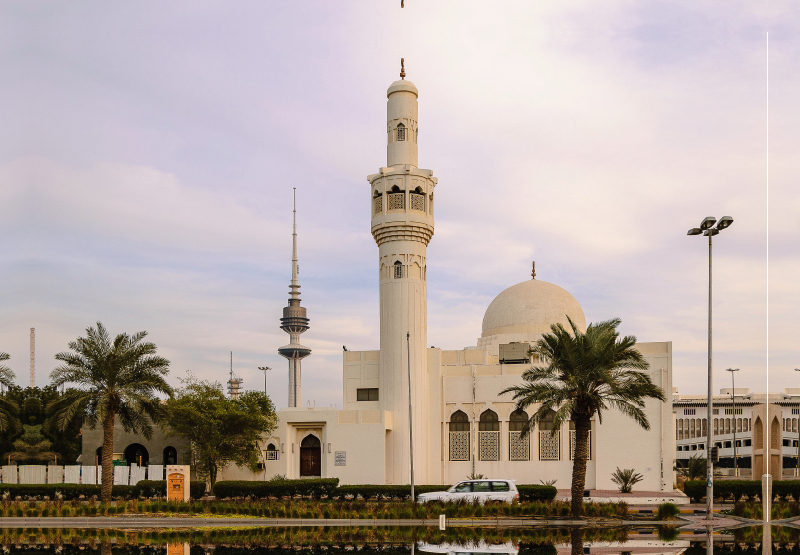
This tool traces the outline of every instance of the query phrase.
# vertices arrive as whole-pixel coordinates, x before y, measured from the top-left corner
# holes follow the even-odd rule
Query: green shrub
[[[760,499],[762,483],[758,480],[715,480],[714,485],[714,497],[724,499],[731,498],[736,502],[746,497],[750,500]],[[684,482],[684,493],[697,504],[706,496],[706,480],[695,480]],[[797,499],[800,494],[800,481],[775,481],[773,485],[773,492],[777,484],[781,484],[780,489],[781,495],[791,495]]]
[[[552,501],[557,496],[557,488],[551,485],[518,485],[517,487],[520,497],[520,502],[533,501]]]
[[[679,508],[676,504],[667,502],[659,504],[657,511],[657,520],[666,520],[672,518],[677,517],[679,513]]]
[[[265,498],[272,497],[277,498],[298,496],[318,499],[322,497],[331,497],[338,485],[338,478],[328,479],[280,480],[265,482],[241,481],[221,481],[214,484],[213,493],[217,498],[245,497]]]

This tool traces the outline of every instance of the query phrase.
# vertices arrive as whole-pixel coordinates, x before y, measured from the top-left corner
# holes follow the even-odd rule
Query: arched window
[[[399,260],[394,263],[394,279],[401,279],[403,276],[403,269],[402,264]]]
[[[265,455],[266,460],[278,460],[278,451],[276,447],[273,443],[268,443],[266,450],[266,457]]]
[[[177,464],[177,451],[174,447],[168,446],[163,449],[163,464],[166,465],[173,464]]]
[[[149,454],[147,450],[142,444],[135,443],[128,446],[124,451],[124,455],[127,465],[135,464],[139,466],[146,466],[149,461]]]
[[[544,431],[548,431],[553,429],[554,415],[553,411],[550,411],[542,417],[539,421],[539,428]]]
[[[481,414],[479,424],[479,431],[499,431],[499,422],[497,414],[491,409],[488,409]]]
[[[521,431],[529,419],[527,413],[522,410],[518,409],[511,413],[509,420],[509,431]]]
[[[400,123],[397,126],[397,141],[404,141],[406,140],[405,133],[405,128],[404,124]]]
[[[454,413],[451,417],[449,424],[449,431],[453,432],[464,431],[470,431],[470,424],[469,420],[467,416],[464,412],[459,410]]]

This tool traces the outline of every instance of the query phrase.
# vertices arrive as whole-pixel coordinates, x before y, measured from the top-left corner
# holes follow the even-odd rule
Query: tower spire
[[[299,296],[298,269],[297,246],[296,214],[296,188],[293,188],[293,229],[292,238],[293,242],[292,255],[292,275],[290,287],[290,305],[292,300],[297,300],[299,306]]]
[[[301,379],[301,360],[311,354],[311,350],[299,343],[299,336],[309,328],[309,320],[307,316],[306,308],[301,306],[301,301],[299,292],[297,242],[296,209],[296,188],[293,189],[292,269],[292,275],[290,285],[290,294],[287,307],[283,308],[283,316],[281,320],[281,329],[290,335],[290,343],[278,349],[279,354],[288,360],[289,366],[289,386],[288,407],[300,407]]]

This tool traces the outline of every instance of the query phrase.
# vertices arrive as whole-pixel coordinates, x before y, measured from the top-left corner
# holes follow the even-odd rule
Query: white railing
[[[66,466],[54,465],[7,465],[1,467],[0,480],[3,484],[86,484],[95,485],[101,483],[102,467],[98,466],[88,466],[70,465]],[[134,485],[143,480],[164,480],[164,465],[151,465],[147,467],[140,467],[135,464],[128,466],[119,466],[113,467],[115,485]]]

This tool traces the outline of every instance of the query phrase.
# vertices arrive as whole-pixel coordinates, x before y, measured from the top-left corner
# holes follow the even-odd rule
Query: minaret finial
[[[404,0],[401,0],[401,8],[404,8]]]
[[[403,81],[405,77],[404,64],[404,58],[401,58],[401,69],[400,76]]]
[[[532,279],[536,279],[535,261],[533,261],[532,268],[532,275],[531,273]]]

